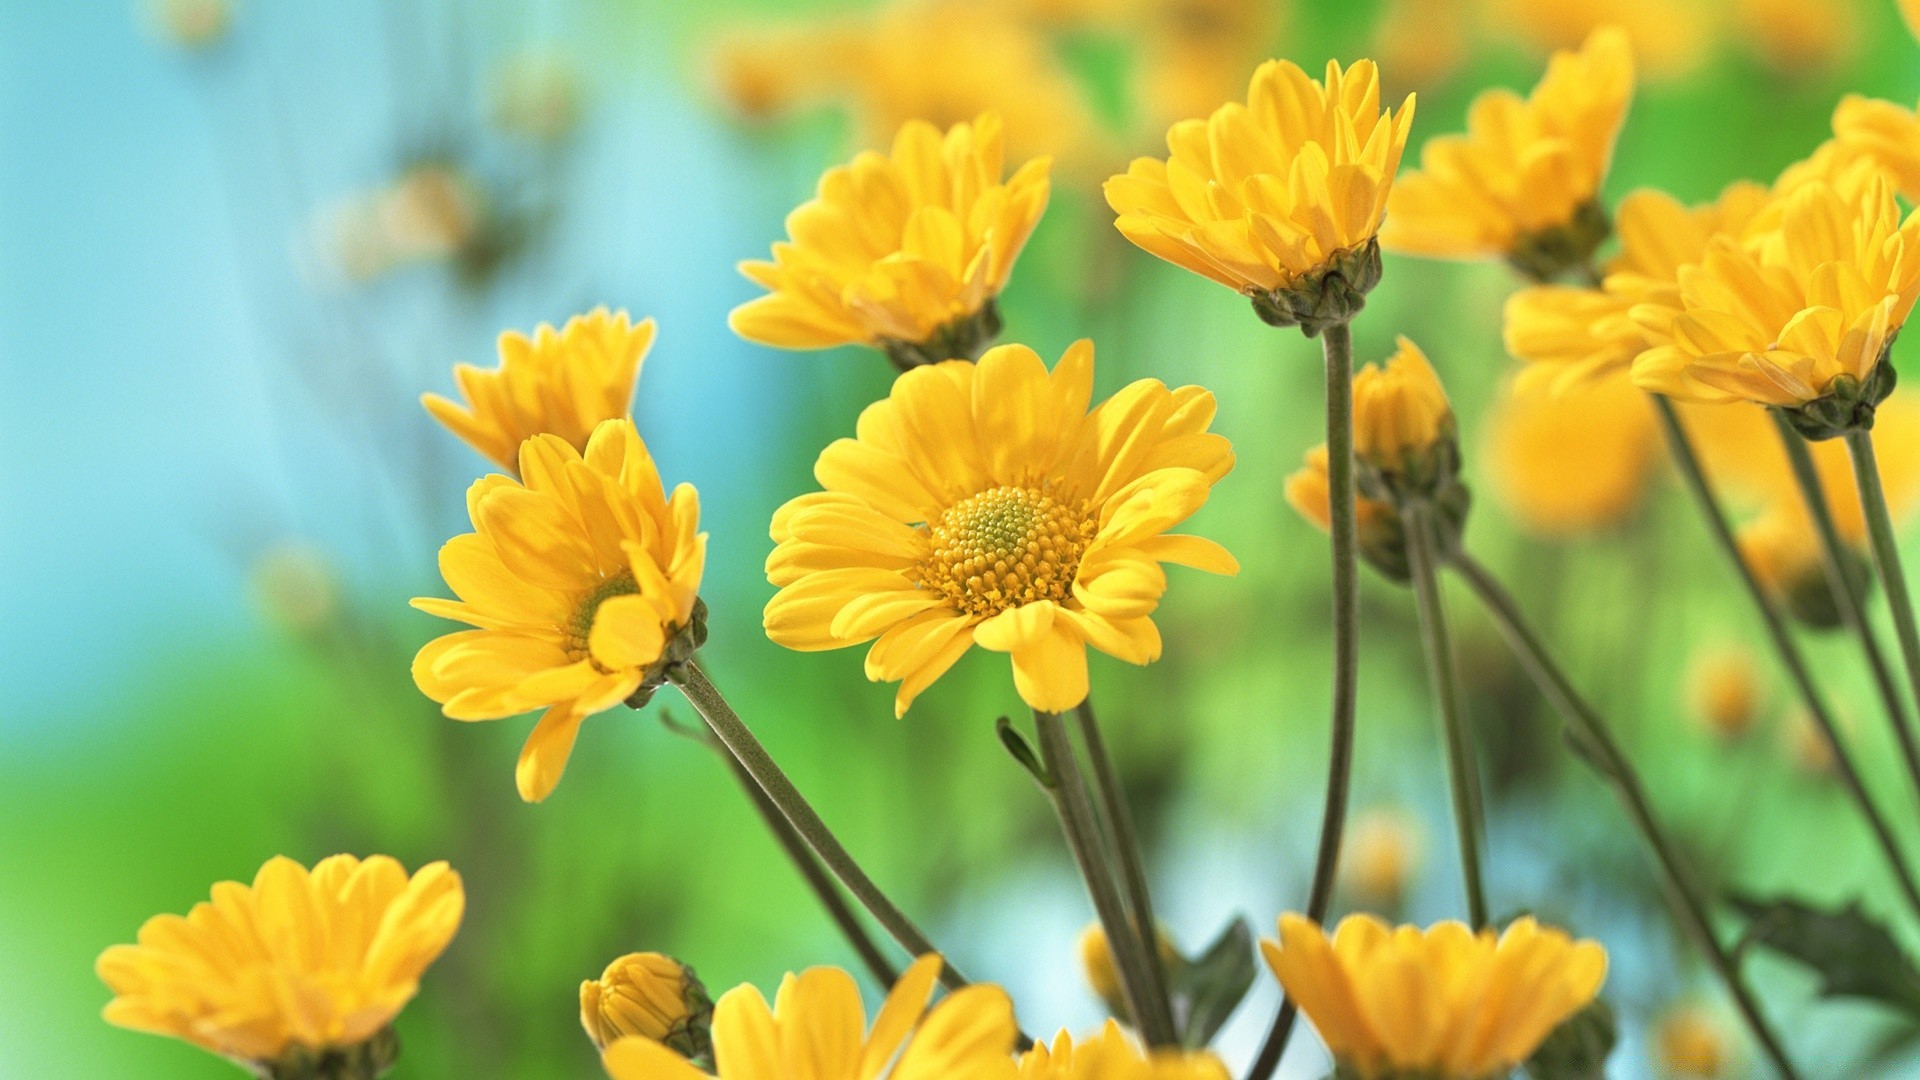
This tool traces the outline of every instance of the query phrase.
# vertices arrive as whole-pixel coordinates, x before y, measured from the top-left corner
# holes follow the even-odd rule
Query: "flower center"
[[[1097,523],[1086,516],[1086,503],[1066,504],[1037,487],[1000,486],[955,503],[927,526],[931,552],[917,570],[921,586],[939,591],[956,610],[982,618],[1039,600],[1067,601],[1081,559],[1096,532]]]
[[[567,627],[567,652],[575,661],[589,657],[588,641],[597,612],[602,604],[613,597],[638,594],[639,588],[631,570],[623,570],[603,581],[583,596]]]

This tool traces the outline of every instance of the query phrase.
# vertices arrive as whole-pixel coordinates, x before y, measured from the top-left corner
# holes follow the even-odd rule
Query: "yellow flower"
[[[1832,741],[1801,705],[1795,709],[1781,731],[1781,741],[1791,763],[1799,770],[1811,777],[1825,779],[1834,775],[1836,764]],[[1851,730],[1851,722],[1844,714],[1834,718],[1843,736]]]
[[[1346,322],[1379,275],[1375,241],[1414,114],[1411,95],[1397,113],[1380,111],[1378,71],[1365,59],[1345,70],[1330,61],[1322,84],[1288,61],[1268,61],[1253,74],[1246,105],[1230,101],[1205,118],[1173,124],[1167,135],[1168,158],[1136,158],[1125,174],[1109,179],[1104,190],[1120,231],[1141,249],[1252,297],[1265,319],[1320,301],[1330,274],[1350,283],[1354,295],[1334,302],[1351,305],[1329,313],[1333,322]],[[1309,309],[1286,324],[1309,326],[1322,315]],[[1260,307],[1279,304],[1279,313]]]
[[[1660,435],[1651,404],[1626,376],[1625,368],[1615,368],[1610,376],[1557,389],[1550,385],[1516,380],[1510,394],[1497,401],[1487,420],[1482,456],[1494,494],[1526,531],[1545,538],[1566,538],[1623,524],[1640,507],[1662,456]]]
[[[767,574],[780,591],[767,606],[764,625],[775,642],[797,650],[830,650],[878,638],[866,658],[869,679],[902,682],[895,701],[898,714],[973,645],[1011,654],[1015,686],[1031,708],[1056,712],[1077,706],[1088,694],[1087,645],[1139,665],[1158,659],[1162,643],[1151,616],[1167,583],[1161,563],[1173,562],[1217,573],[1237,573],[1235,559],[1210,539],[1166,534],[1200,508],[1234,459],[1226,438],[1207,432],[1215,411],[1213,395],[1198,387],[1168,388],[1154,380],[1136,381],[1090,412],[1094,347],[1083,340],[1070,347],[1051,375],[1034,351],[1018,344],[993,348],[977,363],[954,361],[907,372],[859,420],[856,439],[841,439],[822,452],[814,471],[825,491],[796,497],[775,513]]]
[[[1200,1051],[1161,1050],[1145,1052],[1115,1021],[1109,1020],[1099,1035],[1077,1041],[1064,1031],[1058,1034],[1051,1045],[1038,1043],[1019,1058],[1017,1080],[1227,1080],[1229,1074],[1223,1062],[1209,1052]]]
[[[1725,1024],[1713,1014],[1698,1005],[1680,1005],[1661,1016],[1655,1028],[1654,1041],[1663,1075],[1675,1079],[1716,1080],[1728,1074],[1732,1061],[1732,1046]]]
[[[1836,152],[1830,156],[1843,163],[1864,159],[1886,174],[1901,195],[1909,199],[1920,196],[1920,114],[1889,101],[1849,94],[1838,104],[1832,118]]]
[[[1752,729],[1758,720],[1762,704],[1761,676],[1748,651],[1732,648],[1719,648],[1696,655],[1691,662],[1687,677],[1687,713],[1708,732],[1728,740],[1738,739]]]
[[[1404,896],[1409,881],[1417,871],[1421,861],[1421,838],[1418,822],[1403,810],[1392,807],[1373,807],[1355,817],[1341,864],[1341,879],[1369,905],[1397,906]]]
[[[1095,921],[1083,930],[1078,942],[1082,973],[1089,987],[1115,1015],[1125,1015],[1126,1009],[1125,1000],[1110,942],[1101,924]],[[1157,946],[1162,970],[1172,970],[1182,959],[1170,937],[1161,928],[1157,933]]]
[[[893,987],[869,1031],[854,980],[838,968],[816,968],[785,978],[772,1008],[751,984],[738,987],[721,996],[714,1014],[713,1039],[720,1080],[784,1080],[803,1076],[815,1080],[1003,1080],[1011,1074],[1011,1049],[1017,1033],[1011,1002],[997,986],[974,985],[954,993],[929,1010],[927,1006],[942,964],[936,955],[916,961]],[[613,1080],[697,1080],[708,1075],[671,1050],[647,1038],[627,1037],[610,1045],[603,1060]]]
[[[622,1037],[636,1036],[662,1043],[682,1056],[699,1060],[711,1053],[710,1029],[713,1007],[705,989],[692,970],[661,953],[631,953],[611,961],[599,979],[582,981],[579,994],[582,1025],[596,1047],[602,1050]]]
[[[151,0],[148,6],[150,20],[155,31],[170,44],[193,50],[203,49],[218,43],[228,32],[233,16],[233,0]]]
[[[1724,235],[1713,240],[1702,264],[1681,270],[1678,316],[1659,319],[1666,342],[1640,355],[1632,369],[1636,385],[1680,399],[1710,402],[1746,401],[1803,410],[1820,400],[1823,418],[1840,428],[1860,423],[1892,386],[1875,375],[1890,337],[1903,324],[1920,288],[1920,217],[1903,221],[1887,184],[1874,181],[1859,198],[1849,198],[1833,184],[1813,179],[1785,195],[1778,229],[1741,244]]]
[[[436,394],[424,394],[421,401],[429,413],[460,438],[505,469],[513,470],[522,443],[539,434],[553,434],[579,450],[600,422],[627,417],[638,373],[656,333],[652,318],[633,325],[625,312],[611,313],[604,307],[569,319],[561,331],[542,323],[531,338],[514,330],[503,333],[497,342],[501,365],[491,372],[463,363],[453,370],[465,406]]]
[[[1285,15],[1284,5],[1270,0],[1158,0],[1152,3],[1132,3],[1136,17],[1131,32],[1141,44],[1141,54],[1135,67],[1135,82],[1146,125],[1156,132],[1186,118],[1208,113],[1220,103],[1237,95],[1273,43]]]
[[[1810,4],[1800,0],[1736,0],[1734,11],[1746,39],[1764,61],[1788,77],[1803,78],[1834,69],[1857,54],[1860,32],[1858,5],[1850,3]]]
[[[96,971],[117,996],[105,1009],[105,1020],[126,1028],[174,1037],[259,1068],[332,1056],[390,1063],[395,1048],[387,1026],[415,994],[422,974],[450,943],[463,915],[464,895],[460,878],[443,862],[432,863],[411,876],[390,857],[335,855],[308,869],[285,857],[275,857],[260,868],[251,886],[222,881],[187,916],[157,915],[142,925],[136,945],[115,945],[100,955]]]
[[[1280,941],[1262,940],[1263,955],[1288,994],[1315,1027],[1337,1061],[1360,1080],[1377,1080],[1408,1073],[1444,1080],[1482,1080],[1519,1066],[1560,1023],[1594,1000],[1605,977],[1608,957],[1599,943],[1574,940],[1560,930],[1540,926],[1530,917],[1518,919],[1497,937],[1491,929],[1475,933],[1459,922],[1441,922],[1424,931],[1412,926],[1391,927],[1370,915],[1346,917],[1330,939],[1317,924],[1291,913],[1280,918]]]
[[[1357,538],[1360,553],[1381,572],[1396,580],[1405,580],[1408,575],[1403,525],[1391,503],[1370,498],[1356,490],[1355,501]],[[1327,447],[1323,443],[1308,450],[1302,468],[1289,475],[1284,485],[1284,498],[1301,516],[1323,532],[1329,531],[1331,518]]]
[[[412,664],[415,683],[454,720],[488,720],[546,709],[521,753],[515,779],[523,799],[540,802],[552,791],[565,767],[582,719],[661,684],[669,665],[688,659],[704,637],[696,599],[705,560],[706,535],[698,532],[698,493],[684,483],[667,499],[653,461],[630,420],[607,420],[594,430],[583,454],[555,435],[539,435],[521,447],[522,483],[498,474],[480,479],[468,491],[468,509],[476,531],[453,538],[440,550],[440,571],[459,599],[417,598],[414,607],[478,627],[440,637],[422,648]]]
[[[1422,151],[1421,168],[1403,178],[1395,190],[1382,240],[1389,249],[1419,255],[1453,258],[1505,257],[1530,276],[1543,280],[1582,265],[1606,234],[1605,214],[1596,201],[1634,85],[1632,55],[1625,33],[1610,27],[1593,33],[1578,52],[1557,52],[1539,84],[1525,100],[1505,88],[1487,91],[1476,98],[1469,113],[1467,134],[1432,138]]]
[[[1423,88],[1439,84],[1455,74],[1469,58],[1472,14],[1468,0],[1389,0],[1375,30],[1373,51],[1383,69],[1400,83]]]
[[[1902,16],[1909,29],[1916,37],[1920,37],[1920,0],[1898,0],[1898,5]]]
[[[1404,473],[1444,441],[1453,438],[1454,418],[1444,390],[1424,353],[1408,337],[1398,337],[1398,350],[1383,367],[1369,362],[1353,378],[1354,452],[1359,460],[1384,473]]]
[[[1623,30],[1630,40],[1633,53],[1651,78],[1672,79],[1695,70],[1716,41],[1718,0],[1493,0],[1488,5],[1488,25],[1496,33],[1516,35],[1540,51],[1576,46],[1597,29],[1612,26]]]
[[[780,347],[806,350],[860,342],[884,349],[903,367],[973,356],[999,329],[993,303],[1049,199],[1048,158],[1032,160],[1003,181],[1002,124],[995,114],[984,114],[972,124],[957,124],[943,136],[929,123],[914,121],[900,129],[890,157],[868,151],[823,175],[817,197],[788,216],[790,241],[773,245],[773,262],[743,261],[740,271],[771,292],[732,311],[729,325],[743,338]]]

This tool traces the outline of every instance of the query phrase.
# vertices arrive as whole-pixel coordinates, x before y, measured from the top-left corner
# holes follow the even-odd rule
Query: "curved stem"
[[[1920,744],[1916,744],[1900,691],[1879,641],[1863,612],[1861,597],[1848,577],[1843,560],[1846,547],[1838,533],[1823,486],[1806,441],[1778,409],[1769,409],[1784,447],[1799,490],[1821,542],[1823,570],[1842,619],[1860,643],[1884,705],[1886,714],[1916,791],[1920,795]]]
[[[1038,750],[1050,780],[1049,789],[1067,842],[1086,885],[1115,961],[1127,1006],[1149,1047],[1176,1046],[1170,1015],[1157,1012],[1148,996],[1144,962],[1128,920],[1125,902],[1100,851],[1101,842],[1092,804],[1060,714],[1034,710]]]
[[[1440,716],[1449,771],[1451,799],[1470,923],[1476,931],[1489,924],[1481,852],[1484,822],[1478,771],[1460,699],[1456,662],[1450,639],[1436,570],[1432,519],[1425,505],[1407,505],[1403,514],[1409,566],[1430,686]]]
[[[1167,1031],[1175,1030],[1165,971],[1160,956],[1158,923],[1155,918],[1138,835],[1117,774],[1108,756],[1089,697],[1074,711],[1100,802],[1099,806],[1119,870],[1147,985],[1145,989],[1149,1008],[1162,1013]]]
[[[1844,438],[1852,459],[1857,489],[1869,531],[1872,554],[1894,621],[1909,679],[1916,701],[1920,701],[1920,627],[1916,627],[1915,616],[1879,471],[1870,431],[1857,429],[1848,432]]]
[[[886,957],[807,843],[739,760],[721,745],[714,745],[715,749],[725,761],[778,843],[817,897],[827,913],[880,986],[889,988],[898,980],[898,971]]]
[[[1660,395],[1652,395],[1667,435],[1669,448],[1719,546],[1735,569],[1761,617],[1772,644],[1833,755],[1837,775],[1860,810],[1910,906],[1920,913],[1920,889],[1887,823],[1864,784],[1856,764],[1826,704],[1820,696],[1802,656],[1778,610],[1741,555],[1728,522],[1705,477],[1696,454],[1669,400]]]
[[[1470,584],[1525,667],[1568,724],[1572,745],[1613,788],[1634,826],[1654,856],[1683,930],[1695,941],[1725,985],[1759,1045],[1784,1080],[1796,1080],[1798,1075],[1748,987],[1733,955],[1721,944],[1711,924],[1706,898],[1656,818],[1640,780],[1601,718],[1581,699],[1522,618],[1517,605],[1490,573],[1462,551],[1451,556],[1449,564]]]
[[[911,956],[943,955],[942,981],[952,990],[968,985],[968,980],[900,909],[868,877],[695,662],[688,661],[671,677],[721,742],[834,875]]]
[[[1355,729],[1355,698],[1358,662],[1357,559],[1353,452],[1351,329],[1341,324],[1324,330],[1322,341],[1325,360],[1330,543],[1332,555],[1333,635],[1334,662],[1327,789],[1318,848],[1306,916],[1323,924],[1331,905],[1349,800],[1350,778]],[[1289,1041],[1297,1012],[1294,1002],[1285,1000],[1247,1076],[1247,1080],[1269,1080]]]

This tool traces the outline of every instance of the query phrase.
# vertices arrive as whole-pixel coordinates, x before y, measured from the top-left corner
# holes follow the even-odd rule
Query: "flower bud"
[[[1361,557],[1390,580],[1405,582],[1410,577],[1403,526],[1392,505],[1356,493],[1357,543]],[[1323,444],[1307,452],[1304,466],[1286,478],[1284,493],[1289,504],[1305,519],[1323,531],[1330,529],[1330,498],[1327,448]]]
[[[227,33],[233,17],[233,0],[154,0],[150,5],[150,16],[154,31],[168,43],[189,50],[205,49],[218,43]]]
[[[1679,1005],[1668,1011],[1658,1022],[1655,1033],[1655,1044],[1662,1075],[1675,1078],[1695,1078],[1699,1080],[1713,1080],[1727,1074],[1731,1061],[1730,1045],[1725,1026],[1715,1015],[1697,1005]]]
[[[1404,897],[1409,880],[1417,873],[1421,859],[1421,841],[1417,822],[1401,809],[1390,807],[1375,807],[1359,815],[1354,822],[1341,866],[1344,883],[1362,898],[1369,909],[1398,907]]]
[[[1758,720],[1763,702],[1760,675],[1750,656],[1740,649],[1718,649],[1695,656],[1688,673],[1687,710],[1689,717],[1709,732],[1730,741],[1739,739],[1750,731]]]
[[[1837,598],[1826,575],[1820,541],[1805,513],[1770,512],[1743,527],[1736,538],[1742,558],[1760,584],[1796,619],[1816,631],[1840,628],[1843,620]],[[1862,597],[1873,584],[1873,573],[1865,554],[1844,545],[1841,554],[1842,572]]]
[[[618,1039],[632,1035],[651,1039],[698,1063],[710,1059],[712,1051],[710,1029],[714,1004],[692,970],[662,953],[631,953],[609,963],[600,979],[584,981],[580,987],[581,1024],[600,1050]]]
[[[1408,339],[1401,336],[1397,353],[1384,365],[1367,364],[1353,379],[1354,444],[1360,488],[1370,497],[1400,504],[1407,500],[1440,501],[1456,484],[1459,457],[1453,415],[1442,384],[1422,351]]]
[[[1084,928],[1079,940],[1079,950],[1083,974],[1089,987],[1106,1005],[1113,1017],[1131,1021],[1112,949],[1102,925],[1097,921]],[[1182,960],[1170,937],[1161,929],[1157,934],[1157,947],[1162,968],[1169,971]]]

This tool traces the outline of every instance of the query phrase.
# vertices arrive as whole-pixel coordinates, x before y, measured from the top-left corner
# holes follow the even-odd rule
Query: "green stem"
[[[1355,701],[1358,661],[1357,558],[1353,448],[1351,328],[1343,324],[1326,329],[1321,336],[1325,361],[1330,544],[1332,568],[1334,675],[1333,679],[1327,788],[1317,855],[1305,915],[1316,923],[1323,923],[1330,909],[1348,808],[1355,729]],[[1285,999],[1246,1079],[1268,1080],[1277,1067],[1292,1032],[1298,1005]]]
[[[1865,786],[1855,762],[1829,710],[1818,691],[1783,618],[1739,551],[1737,542],[1670,401],[1660,395],[1652,395],[1668,439],[1669,449],[1725,557],[1734,567],[1762,619],[1770,641],[1796,687],[1810,716],[1833,754],[1837,774],[1864,817],[1909,904],[1920,913],[1920,889],[1886,821]]]
[[[1711,924],[1707,899],[1656,818],[1639,777],[1613,739],[1603,720],[1582,700],[1522,618],[1516,603],[1491,574],[1464,552],[1456,552],[1448,562],[1469,583],[1538,686],[1568,723],[1574,746],[1613,789],[1657,863],[1682,929],[1695,941],[1725,985],[1753,1035],[1782,1078],[1795,1080],[1797,1073],[1747,985],[1732,954],[1720,942]]]
[[[889,989],[898,980],[898,972],[886,957],[802,836],[761,787],[742,763],[721,744],[713,747],[725,761],[774,837],[878,984]]]
[[[1893,617],[1909,679],[1916,701],[1920,701],[1920,627],[1916,626],[1914,611],[1869,430],[1855,429],[1845,435],[1846,445],[1851,455],[1857,488],[1868,528],[1873,559]]]
[[[1151,1048],[1178,1045],[1169,1015],[1151,1008],[1143,957],[1128,921],[1125,903],[1109,866],[1101,854],[1101,842],[1090,798],[1067,732],[1059,714],[1034,709],[1038,749],[1049,779],[1049,791],[1068,845],[1086,885],[1114,959],[1129,1012]]]
[[[1424,504],[1410,504],[1403,512],[1409,566],[1430,685],[1438,708],[1449,771],[1453,811],[1470,923],[1477,930],[1489,924],[1481,852],[1484,823],[1478,772],[1460,698],[1456,666],[1436,570],[1432,518]]]
[[[1916,791],[1920,795],[1920,745],[1916,743],[1894,675],[1876,636],[1864,613],[1861,598],[1845,569],[1846,546],[1838,533],[1823,486],[1805,439],[1797,432],[1779,409],[1769,409],[1788,457],[1798,487],[1821,542],[1824,574],[1842,619],[1860,643],[1884,705],[1888,722],[1895,736]]]
[[[834,875],[909,954],[916,957],[937,953],[943,957],[942,981],[952,990],[968,985],[968,980],[929,940],[921,930],[879,889],[825,824],[695,662],[688,661],[671,677],[730,753]]]
[[[1100,802],[1099,809],[1118,865],[1146,982],[1145,990],[1149,1008],[1163,1013],[1166,1030],[1175,1030],[1164,967],[1160,957],[1158,924],[1155,919],[1142,851],[1130,809],[1107,751],[1089,698],[1074,711]]]

